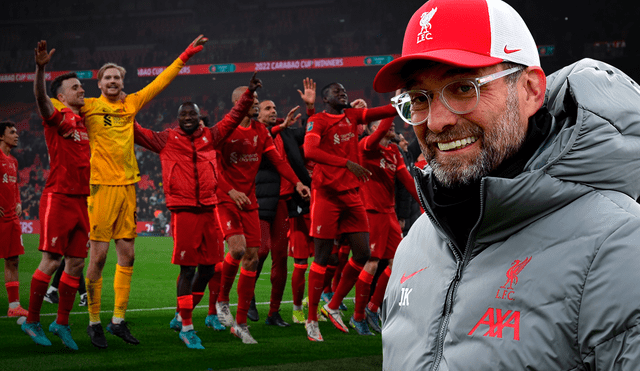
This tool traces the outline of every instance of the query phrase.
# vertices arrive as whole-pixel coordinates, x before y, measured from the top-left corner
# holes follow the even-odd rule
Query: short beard
[[[519,125],[520,119],[518,98],[516,89],[514,84],[508,84],[506,110],[498,119],[497,125],[489,131],[485,131],[478,127],[469,128],[470,134],[476,136],[481,142],[482,147],[479,156],[470,163],[466,163],[463,159],[456,159],[445,164],[440,163],[436,156],[436,150],[431,147],[422,149],[437,181],[447,188],[454,188],[468,185],[478,182],[483,177],[489,174],[494,170],[506,159],[512,156],[522,147],[526,134],[526,128]],[[435,134],[430,133],[426,136]],[[436,141],[427,141],[433,143]]]

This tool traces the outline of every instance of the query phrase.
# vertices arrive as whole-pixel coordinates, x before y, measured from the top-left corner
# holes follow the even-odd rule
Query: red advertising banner
[[[274,61],[250,62],[219,64],[209,64],[187,65],[182,68],[179,75],[200,75],[226,73],[248,73],[256,71],[271,71],[302,70],[357,67],[382,66],[401,55],[381,55],[379,56],[361,56],[326,58],[288,60]],[[24,73],[16,73],[0,74],[0,83],[11,83],[32,82],[35,75],[34,71]],[[62,74],[70,72],[77,72],[79,79],[96,79],[97,70],[83,70],[85,71],[54,71],[46,72],[46,80],[50,81]],[[137,69],[137,77],[153,77],[159,75],[167,66],[162,67],[145,67]]]

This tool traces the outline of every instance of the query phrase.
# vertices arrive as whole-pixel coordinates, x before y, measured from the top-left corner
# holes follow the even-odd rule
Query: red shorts
[[[41,223],[41,230],[39,246],[38,250],[70,257],[81,258],[87,258],[89,245],[89,232],[90,226],[87,205],[87,196],[68,195],[55,193],[44,193],[41,198],[40,202],[39,215]]]
[[[225,240],[234,235],[244,235],[246,240],[247,247],[261,247],[261,230],[258,209],[250,210],[240,210],[234,203],[224,202],[217,205],[216,210],[217,215],[221,232]]]
[[[172,258],[172,264],[186,266],[209,265],[213,265],[221,262],[224,254],[224,247],[218,224],[216,214],[213,210],[191,211],[171,211],[171,227],[173,232],[174,246],[174,250]]]
[[[24,254],[24,249],[21,231],[21,225],[19,220],[16,216],[16,218],[8,220],[0,218],[0,237],[2,241],[0,243],[0,258],[6,259]]]
[[[395,213],[388,213],[368,212],[368,217],[370,225],[370,245],[371,257],[381,259],[391,259],[394,257],[397,247],[402,239],[402,232],[397,217]]]
[[[315,249],[313,239],[309,234],[310,218],[309,213],[304,215],[295,217],[289,219],[290,226],[289,229],[289,256],[295,259],[305,259],[314,256]]]
[[[339,234],[346,233],[369,232],[369,227],[366,210],[365,210],[361,196],[357,190],[351,190],[339,193],[330,192],[314,189],[312,193],[310,236],[325,239],[335,239]]]

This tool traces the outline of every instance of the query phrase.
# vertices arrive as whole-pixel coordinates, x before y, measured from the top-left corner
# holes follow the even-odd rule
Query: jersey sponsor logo
[[[75,130],[74,129],[71,133],[70,137],[76,142],[89,141],[89,138],[87,133],[83,131]]]
[[[520,341],[519,333],[520,319],[521,316],[519,311],[508,310],[504,311],[499,308],[488,308],[482,317],[468,334],[468,336],[472,336],[481,326],[488,326],[488,330],[482,335],[485,336],[494,337],[502,339],[503,337],[503,330],[506,328],[510,328],[513,336],[513,340]]]
[[[498,299],[515,300],[514,296],[515,292],[514,285],[518,284],[518,276],[530,261],[531,261],[532,257],[529,257],[521,261],[517,259],[512,263],[510,268],[506,271],[507,280],[504,285],[500,286],[497,292],[496,297]]]
[[[432,26],[430,22],[433,17],[438,9],[437,7],[432,9],[428,12],[424,12],[421,16],[420,23],[421,29],[417,36],[417,44],[427,40],[432,40],[433,38],[430,30]]]
[[[104,125],[105,127],[109,126],[113,126],[112,120],[112,116],[108,115],[105,115],[104,118]]]
[[[333,139],[333,144],[338,145],[342,143],[347,142],[354,138],[355,138],[355,134],[351,132],[348,133],[340,135],[338,133],[334,134]]]
[[[421,269],[412,273],[407,276],[405,274],[404,272],[400,280],[400,283],[403,284],[409,279],[419,273],[427,269],[429,267],[425,267]]]
[[[402,307],[403,306],[409,306],[409,296],[413,289],[414,288],[401,288],[401,297],[400,301],[398,305]]]
[[[234,152],[230,153],[229,159],[231,163],[236,164],[240,162],[256,162],[260,161],[260,157],[256,154],[238,154],[237,152]]]
[[[4,175],[3,173],[2,182],[5,183],[16,183],[17,181],[17,177],[15,176],[11,176],[5,173]]]
[[[380,163],[379,165],[381,169],[386,169],[390,170],[394,172],[397,170],[397,165],[394,163],[388,161],[384,158],[382,158],[380,159]]]

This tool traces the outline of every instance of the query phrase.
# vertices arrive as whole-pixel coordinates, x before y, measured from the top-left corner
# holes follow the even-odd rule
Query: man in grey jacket
[[[499,0],[430,0],[415,13],[406,30],[402,56],[383,67],[374,80],[374,90],[385,93],[401,87],[409,90],[393,99],[401,117],[413,126],[428,166],[415,177],[424,212],[398,247],[382,310],[383,370],[637,370],[640,356],[640,207],[635,201],[640,195],[640,90],[637,84],[616,68],[594,60],[582,60],[546,77],[541,69],[535,43],[526,25],[512,8]]]

